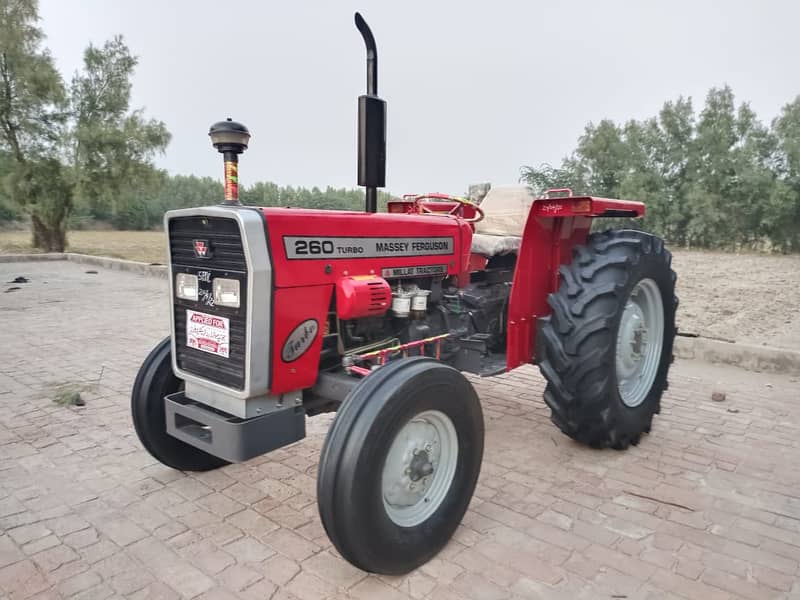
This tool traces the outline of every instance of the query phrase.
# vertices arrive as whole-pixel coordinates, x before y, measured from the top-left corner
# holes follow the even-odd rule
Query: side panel
[[[276,289],[274,297],[274,314],[272,336],[272,376],[271,394],[279,394],[313,386],[317,378],[319,360],[327,315],[333,290],[333,285],[314,286]]]
[[[520,249],[509,302],[507,348],[507,370],[534,361],[536,318],[550,314],[547,296],[558,288],[558,267],[571,261],[572,247],[585,243],[591,226],[591,219],[587,217],[559,217],[553,218],[540,216],[534,206],[527,220]]]
[[[379,275],[391,280],[398,273],[447,276],[462,275],[467,272],[471,239],[471,227],[455,217],[379,213],[362,213],[300,209],[266,208],[262,211],[266,217],[274,266],[275,286],[279,288],[332,284],[342,277],[361,275]]]

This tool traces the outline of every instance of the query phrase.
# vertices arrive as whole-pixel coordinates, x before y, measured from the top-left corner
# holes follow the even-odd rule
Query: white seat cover
[[[488,257],[512,253],[516,253],[519,249],[527,217],[535,198],[533,191],[529,187],[522,185],[511,185],[492,188],[485,197],[480,205],[485,215],[484,219],[475,225],[476,232],[473,236],[471,252]]]
[[[517,253],[521,244],[521,237],[515,236],[501,236],[476,233],[472,237],[471,252],[488,257],[513,253]]]
[[[505,236],[513,236],[522,237],[528,214],[535,199],[532,189],[523,185],[510,185],[492,188],[488,193],[480,205],[485,215],[484,219],[476,224],[476,232],[482,234]]]

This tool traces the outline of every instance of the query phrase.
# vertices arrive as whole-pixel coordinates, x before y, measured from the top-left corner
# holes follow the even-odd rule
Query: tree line
[[[82,69],[67,84],[58,71],[48,50],[43,47],[44,34],[39,27],[38,0],[0,0],[0,172],[3,176],[3,213],[21,212],[30,219],[34,246],[51,251],[63,251],[66,243],[66,224],[78,201],[94,211],[104,198],[118,196],[130,187],[131,182],[151,177],[153,156],[166,148],[171,136],[163,122],[150,118],[130,106],[131,77],[137,62],[120,35],[98,47],[90,44],[84,52]]]
[[[56,69],[39,27],[38,0],[0,0],[0,221],[29,221],[35,246],[50,251],[64,251],[67,228],[92,227],[101,222],[120,229],[148,229],[159,226],[166,210],[218,203],[223,194],[221,181],[213,178],[169,174],[155,167],[152,160],[166,149],[171,137],[165,124],[131,107],[131,80],[137,61],[120,35],[99,46],[87,46],[82,67],[67,84]],[[730,87],[711,89],[699,114],[689,98],[666,102],[657,117],[618,124],[610,120],[587,124],[574,152],[558,165],[522,166],[520,179],[539,191],[566,186],[581,194],[642,200],[648,205],[645,220],[627,223],[615,219],[608,224],[639,227],[655,232],[673,244],[694,247],[738,249],[747,248],[789,252],[800,250],[800,96],[786,105],[768,127],[761,122],[747,103],[737,103]],[[244,204],[362,210],[365,201],[362,190],[282,187],[266,181],[239,189]],[[390,195],[378,195],[382,208]]]
[[[699,114],[695,112],[691,99],[682,98],[665,103],[657,116],[642,121],[632,120],[622,124],[607,120],[587,125],[573,153],[556,166],[521,167],[521,179],[540,192],[549,188],[570,187],[575,193],[645,201],[647,214],[642,221],[597,223],[604,226],[633,226],[657,233],[676,245],[707,248],[756,249],[788,252],[800,250],[800,95],[785,106],[769,126],[764,125],[746,102],[737,104],[730,86],[711,89]]]
[[[220,179],[190,175],[170,175],[162,171],[157,171],[145,182],[136,186],[130,186],[117,195],[107,196],[94,209],[82,203],[77,206],[70,220],[71,227],[77,229],[95,226],[97,222],[109,223],[118,230],[144,230],[160,227],[166,210],[219,204],[223,196],[223,185]],[[282,186],[269,182],[258,182],[249,186],[239,186],[239,200],[246,205],[261,206],[323,208],[345,210],[363,210],[365,201],[363,190],[327,187],[326,189]],[[385,208],[389,193],[379,193],[379,209]]]
[[[138,61],[119,35],[100,46],[89,45],[84,52],[82,69],[67,84],[57,70],[49,52],[43,45],[45,37],[39,26],[38,0],[0,0],[0,223],[30,221],[34,246],[49,251],[64,251],[67,229],[107,224],[120,229],[149,229],[160,225],[166,210],[219,203],[224,194],[221,181],[210,178],[169,174],[154,167],[153,159],[165,150],[171,138],[164,122],[146,117],[141,109],[131,108],[131,79]],[[281,187],[273,183],[260,182],[240,190],[240,199],[246,204],[363,210],[364,195],[362,190]],[[389,194],[379,194],[379,204],[384,207]]]

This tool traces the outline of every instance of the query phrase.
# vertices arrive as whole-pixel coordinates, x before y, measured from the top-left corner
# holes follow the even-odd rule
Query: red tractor
[[[558,429],[590,447],[624,449],[649,431],[667,381],[675,332],[675,274],[671,269],[671,256],[661,239],[640,231],[619,230],[590,234],[593,217],[638,217],[644,214],[643,203],[574,195],[568,190],[555,190],[538,199],[523,186],[492,189],[481,204],[442,194],[408,196],[388,204],[388,213],[377,213],[377,188],[384,186],[386,103],[377,96],[377,54],[373,36],[358,13],[355,20],[367,47],[367,94],[359,98],[359,185],[366,186],[366,212],[242,206],[238,201],[238,157],[251,137],[245,127],[229,120],[213,125],[210,132],[213,144],[225,157],[225,202],[217,206],[170,211],[164,216],[169,248],[171,333],[143,362],[132,391],[133,424],[143,445],[157,460],[178,470],[205,471],[252,458],[305,437],[305,417],[337,410],[323,447],[318,472],[318,505],[322,523],[340,555],[363,570],[388,574],[406,573],[433,557],[448,541],[466,511],[480,473],[485,426],[479,398],[464,372],[488,377],[536,362],[547,382],[544,398]]]

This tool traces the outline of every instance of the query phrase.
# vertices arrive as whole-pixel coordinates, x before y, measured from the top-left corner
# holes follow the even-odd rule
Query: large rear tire
[[[327,436],[321,454],[317,490],[319,512],[325,529],[334,545],[345,559],[365,571],[393,575],[404,574],[423,564],[439,552],[451,537],[467,509],[479,475],[483,450],[484,424],[479,399],[469,381],[458,370],[430,358],[414,357],[395,361],[371,374],[350,393],[343,403]]]
[[[171,363],[171,342],[169,337],[157,345],[144,361],[138,373],[133,387],[131,399],[131,411],[135,430],[142,444],[149,453],[160,462],[172,468],[184,471],[209,471],[225,465],[229,463],[170,436],[166,430],[166,419],[164,401],[165,396],[182,390],[183,382],[174,375]]]
[[[674,293],[676,276],[671,267],[671,255],[660,238],[640,231],[619,230],[591,235],[585,246],[576,247],[573,263],[560,267],[561,282],[558,291],[547,298],[553,313],[541,321],[538,364],[547,382],[544,398],[551,411],[551,420],[567,435],[590,446],[623,449],[638,443],[642,434],[650,431],[653,415],[659,412],[661,396],[666,388],[675,332],[675,314],[678,303]]]

